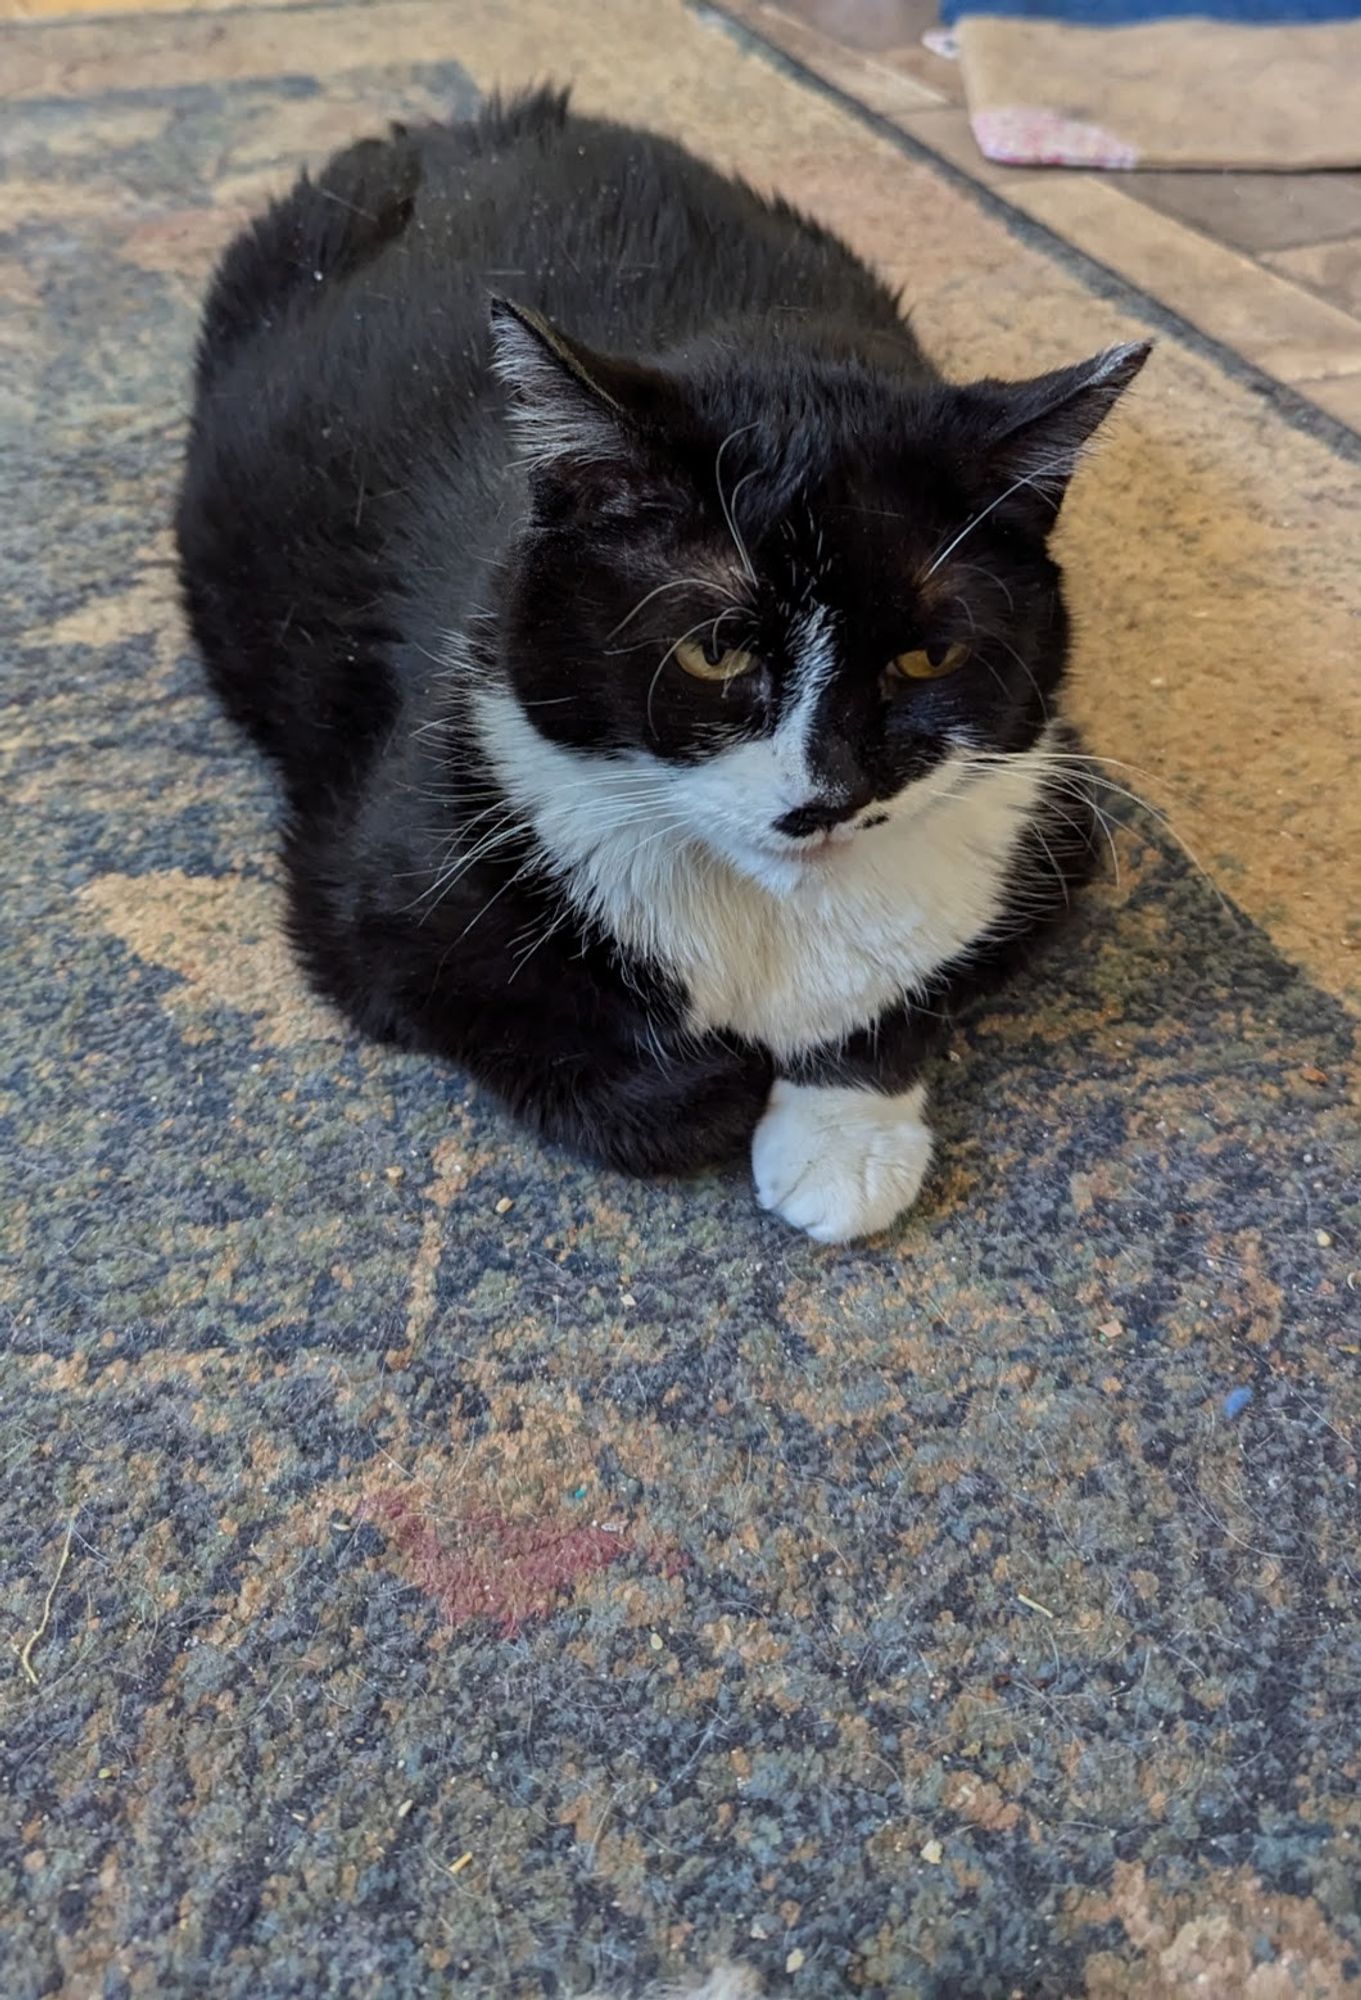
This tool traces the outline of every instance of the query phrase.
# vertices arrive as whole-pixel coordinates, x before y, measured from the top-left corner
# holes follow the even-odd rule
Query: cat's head
[[[922,809],[934,789],[924,781],[951,757],[1028,750],[1044,731],[1066,662],[1069,627],[1047,539],[1082,448],[1148,356],[1147,344],[1128,345],[1026,382],[951,386],[914,377],[907,339],[843,350],[775,336],[758,350],[714,343],[646,364],[596,354],[528,312],[500,303],[493,310],[494,361],[507,386],[531,491],[529,518],[507,574],[500,621],[504,674],[538,737],[588,755],[601,781],[647,773],[679,824],[744,871],[781,889],[809,865],[830,866],[837,848]]]

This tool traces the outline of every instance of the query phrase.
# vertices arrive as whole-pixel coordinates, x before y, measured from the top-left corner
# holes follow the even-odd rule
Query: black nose
[[[854,799],[844,799],[838,802],[813,801],[790,811],[774,823],[775,831],[786,837],[801,838],[828,830],[850,818],[861,808]]]

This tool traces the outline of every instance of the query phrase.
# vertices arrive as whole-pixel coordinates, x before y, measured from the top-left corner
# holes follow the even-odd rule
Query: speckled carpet
[[[0,35],[4,676],[3,1397],[0,1949],[4,2000],[627,1994],[728,1961],[773,1995],[1271,2000],[1361,1992],[1361,1552],[1355,1429],[1361,1410],[1361,1214],[1355,1090],[1359,449],[1078,261],[673,0],[403,3],[11,28]],[[822,1252],[760,1217],[741,1177],[643,1188],[539,1151],[450,1073],[359,1044],[304,993],[279,941],[269,782],[207,702],[172,602],[167,531],[197,299],[216,248],[292,167],[389,118],[460,110],[493,81],[575,76],[583,103],[655,121],[817,210],[910,287],[920,329],[960,370],[1040,367],[1153,324],[1163,343],[1106,452],[1082,477],[1065,535],[1083,639],[1077,706],[1099,752],[1134,764],[1198,859],[1130,804],[1118,864],[1041,967],[959,1036],[937,1091],[942,1166],[908,1226],[866,1249]]]

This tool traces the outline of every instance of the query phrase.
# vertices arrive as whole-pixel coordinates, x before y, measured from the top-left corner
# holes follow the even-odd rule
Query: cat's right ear
[[[597,354],[559,330],[540,314],[502,298],[494,298],[490,310],[493,368],[512,394],[512,414],[523,462],[536,469],[627,463],[638,451],[641,430],[655,413],[662,394],[659,379],[643,367]]]

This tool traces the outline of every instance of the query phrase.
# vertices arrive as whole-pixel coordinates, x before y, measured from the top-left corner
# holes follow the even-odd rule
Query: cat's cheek
[[[801,1085],[778,1080],[753,1138],[752,1169],[759,1205],[822,1243],[850,1242],[886,1229],[915,1201],[931,1162],[933,1139],[925,1120],[925,1085],[892,1096],[865,1089]]]

